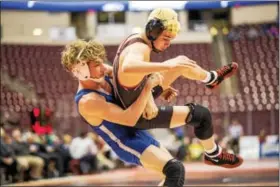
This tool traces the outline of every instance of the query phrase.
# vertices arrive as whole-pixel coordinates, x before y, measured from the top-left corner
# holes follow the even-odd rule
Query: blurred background
[[[194,60],[203,68],[211,70],[233,61],[239,63],[239,70],[236,76],[226,81],[217,90],[208,90],[199,82],[179,78],[173,85],[181,94],[171,103],[156,101],[158,105],[183,105],[190,102],[196,102],[208,107],[212,113],[216,139],[224,149],[242,155],[246,161],[277,160],[279,154],[279,1],[216,1],[212,2],[180,1],[74,1],[70,2],[30,1],[1,1],[1,106],[0,110],[1,124],[1,144],[0,167],[1,183],[5,184],[43,179],[94,174],[134,167],[121,162],[105,143],[80,119],[73,99],[78,85],[69,73],[63,70],[60,62],[61,52],[65,44],[76,39],[95,39],[102,42],[106,47],[108,58],[108,64],[112,64],[118,46],[123,39],[130,34],[143,31],[148,16],[152,9],[160,7],[169,7],[177,11],[181,25],[181,32],[168,50],[159,54],[152,54],[152,61],[162,61],[180,55],[185,55]],[[171,130],[163,129],[150,131],[176,157],[186,163],[202,162],[203,149],[194,135],[192,128],[188,126]]]

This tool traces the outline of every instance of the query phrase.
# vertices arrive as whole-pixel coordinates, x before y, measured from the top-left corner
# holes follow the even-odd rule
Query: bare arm
[[[152,73],[158,72],[162,72],[167,71],[174,68],[188,68],[193,67],[196,62],[182,55],[165,61],[163,62],[151,62],[145,61],[145,57],[149,56],[150,54],[150,50],[148,46],[142,43],[136,43],[129,46],[127,54],[124,57],[122,66],[120,70],[124,73],[129,74],[127,73],[133,74],[137,74],[148,75]]]
[[[169,63],[167,64],[159,62],[152,62],[144,61],[145,56],[150,54],[149,48],[147,45],[140,43],[136,43],[129,46],[128,53],[124,56],[123,63],[121,69],[122,73],[134,73],[132,74],[138,73],[147,75],[156,72],[161,72],[169,70],[172,68]]]
[[[151,90],[155,85],[155,83],[147,82],[147,83],[144,88],[140,95],[134,103],[128,108],[124,110],[122,108],[115,104],[107,102],[104,97],[101,96],[95,93],[88,94],[81,99],[79,103],[79,110],[83,116],[87,116],[96,117],[94,118],[105,120],[122,125],[129,126],[134,126],[142,114],[151,94]],[[158,82],[162,82],[162,75],[161,77],[161,81]]]
[[[156,104],[155,103],[154,98],[152,94],[153,93],[151,93],[146,106],[143,112],[143,117],[146,119],[150,120],[155,117],[157,116],[158,112],[158,108]]]

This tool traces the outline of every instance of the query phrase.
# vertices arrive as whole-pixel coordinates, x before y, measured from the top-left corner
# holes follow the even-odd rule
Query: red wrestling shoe
[[[227,168],[235,168],[239,166],[243,163],[243,159],[240,157],[236,155],[228,153],[224,151],[223,151],[217,156],[213,156],[215,157],[209,156],[206,152],[204,155],[204,163],[208,165],[212,165]]]
[[[215,81],[211,83],[206,85],[207,88],[212,89],[216,88],[221,82],[227,78],[231,77],[233,75],[237,72],[238,66],[238,64],[234,62],[232,62],[232,63],[222,67],[214,71],[218,72],[217,73],[217,77]]]

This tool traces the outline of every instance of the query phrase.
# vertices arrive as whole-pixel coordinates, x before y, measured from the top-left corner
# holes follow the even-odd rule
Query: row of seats
[[[278,37],[272,37],[266,34],[261,34],[260,36],[253,39],[249,39],[246,37],[246,33],[249,29],[254,28],[258,33],[262,33],[263,29],[261,25],[255,25],[251,26],[243,26],[235,27],[234,29],[239,31],[240,40],[231,41],[233,61],[239,62],[240,71],[238,73],[239,88],[241,96],[247,96],[243,99],[248,109],[261,111],[262,110],[279,109],[279,100],[278,96],[279,92],[279,83],[278,79],[279,71],[279,53],[278,55],[279,47],[278,45],[279,39]]]

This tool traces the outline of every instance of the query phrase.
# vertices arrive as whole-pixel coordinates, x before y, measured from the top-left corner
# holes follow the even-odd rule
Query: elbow
[[[137,61],[130,59],[125,59],[120,69],[121,72],[124,73],[133,73],[135,72],[135,68],[138,66],[135,66],[135,63],[137,63]]]
[[[130,115],[132,114],[128,115],[125,115],[125,119],[124,117],[125,121],[124,122],[126,126],[132,127],[136,126],[138,119],[139,121],[140,116]]]
[[[136,125],[137,121],[137,119],[135,118],[129,117],[128,119],[127,117],[126,124],[126,125],[130,127],[134,127]]]

